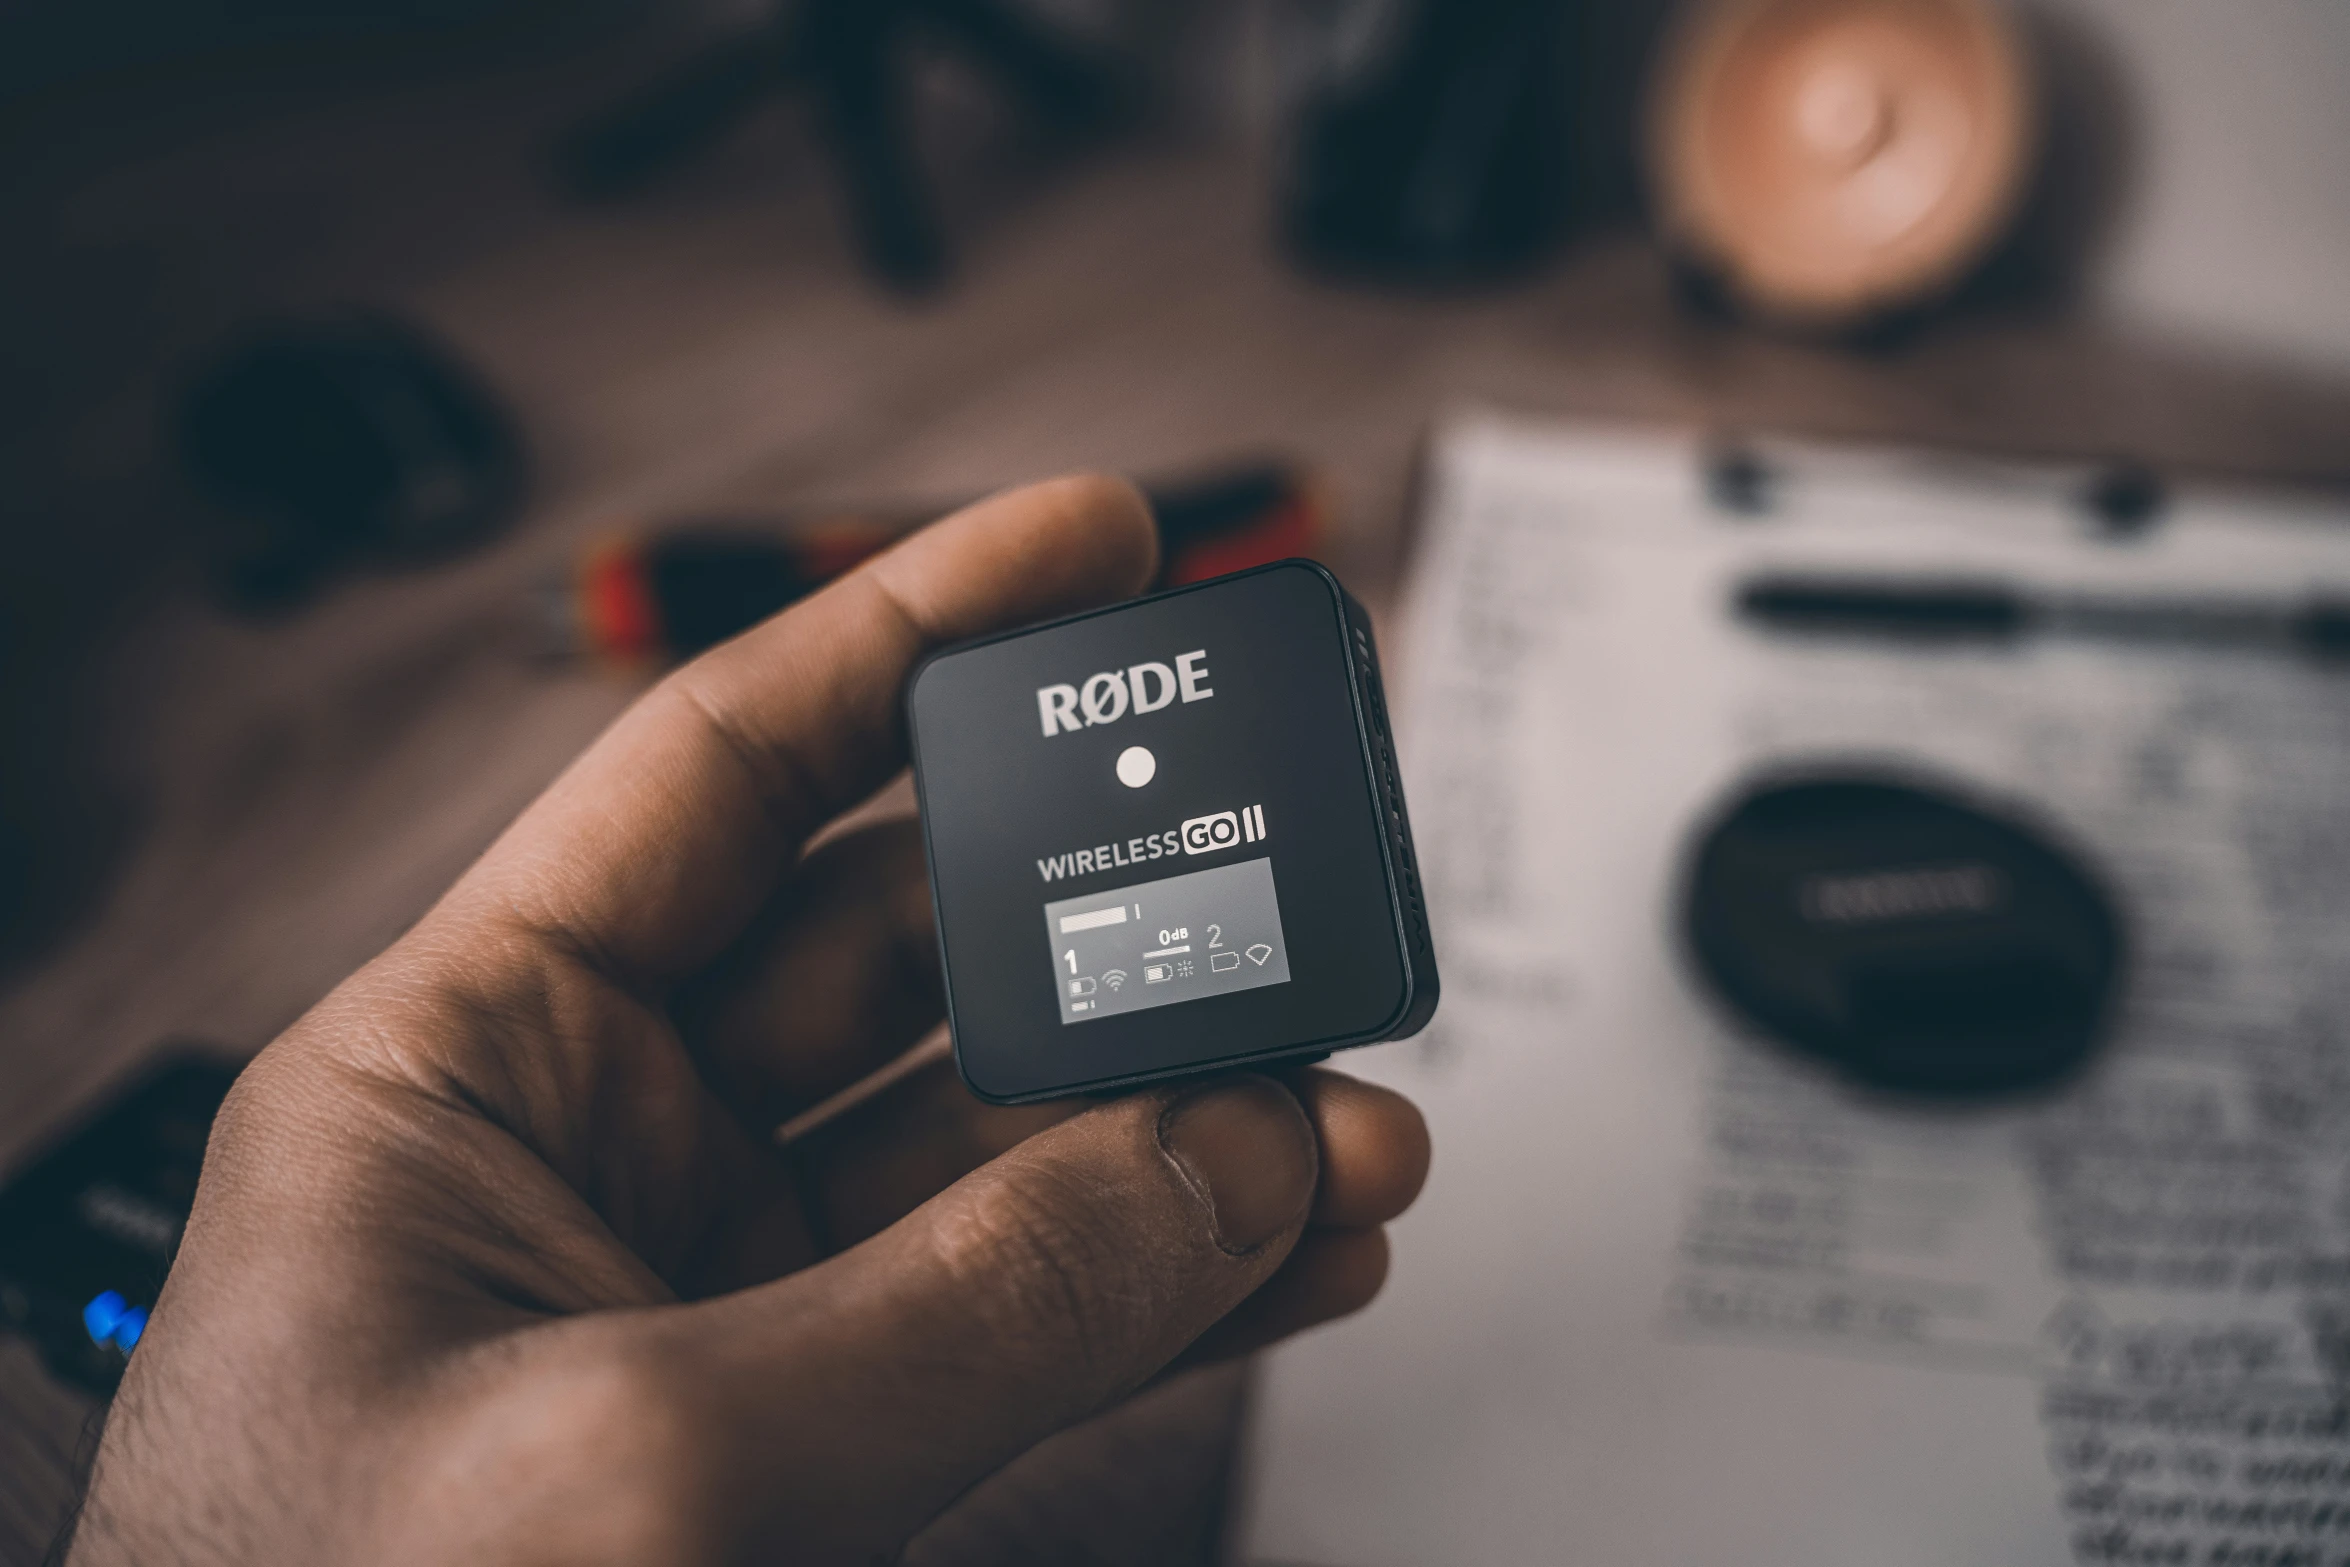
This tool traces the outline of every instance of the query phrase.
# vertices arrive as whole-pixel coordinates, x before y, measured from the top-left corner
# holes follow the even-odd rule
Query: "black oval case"
[[[2125,950],[2121,921],[2098,880],[2082,862],[2015,815],[1914,780],[1845,772],[1782,777],[1748,785],[1699,833],[1684,880],[1683,925],[1695,966],[1729,1008],[1783,1043],[1870,1087],[1930,1095],[1977,1096],[2020,1092],[2054,1083],[2076,1070],[2097,1047],[2116,992]]]

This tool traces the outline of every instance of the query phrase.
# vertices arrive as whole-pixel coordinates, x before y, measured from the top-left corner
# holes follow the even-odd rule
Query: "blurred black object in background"
[[[483,381],[422,329],[381,312],[347,311],[261,326],[223,349],[190,381],[177,410],[178,447],[186,469],[215,508],[208,558],[216,588],[228,607],[262,612],[292,605],[337,572],[353,566],[422,564],[447,557],[500,531],[518,512],[525,488],[525,459],[517,424]]]
[[[2119,539],[2143,533],[2160,521],[2168,501],[2167,489],[2158,474],[2142,463],[2123,462],[2101,469],[2084,488],[2082,503],[2107,536]]]
[[[237,0],[232,3],[188,4],[181,0],[76,0],[76,4],[32,2],[0,8],[0,111],[23,100],[85,88],[93,82],[194,66],[225,75],[256,59],[292,59],[311,65],[324,58],[430,58],[461,46],[521,37],[615,13],[619,0]]]
[[[669,79],[576,128],[556,150],[559,176],[580,197],[612,197],[643,186],[717,140],[771,94],[802,91],[812,100],[862,257],[879,281],[903,290],[918,291],[942,282],[950,265],[947,244],[914,153],[906,79],[916,34],[937,37],[993,76],[1006,92],[1056,134],[1073,137],[1105,127],[1117,105],[1116,85],[1106,62],[998,0],[779,0],[769,20],[704,50]]]
[[[190,1213],[210,1126],[237,1073],[218,1060],[180,1048],[145,1071],[111,1103],[0,1189],[0,1325],[29,1336],[55,1374],[98,1394],[112,1392],[146,1324]]]
[[[1564,103],[1563,21],[1567,9],[1554,0],[1416,0],[1373,66],[1305,105],[1291,154],[1281,223],[1288,245],[1307,265],[1331,275],[1394,283],[1441,285],[1485,281],[1528,269],[1549,257],[1566,230],[1572,134]]]
[[[1699,972],[1736,1013],[1864,1086],[1939,1097],[1997,1096],[2047,1087],[2076,1072],[2100,1041],[2124,959],[2120,919],[2097,879],[2065,852],[2020,821],[1910,781],[1825,772],[1752,786],[1700,831],[1683,891],[1682,923]]]
[[[1761,629],[1792,636],[1853,638],[1910,643],[2012,643],[2032,636],[2086,639],[2171,651],[2184,649],[2252,651],[2336,661],[2350,655],[2350,603],[2319,593],[2288,598],[2054,592],[1982,575],[1943,579],[1835,574],[1773,574],[1749,579],[1736,592],[1739,618]]]

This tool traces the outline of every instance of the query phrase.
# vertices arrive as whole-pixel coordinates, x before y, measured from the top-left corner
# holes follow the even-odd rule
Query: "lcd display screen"
[[[1270,858],[1259,858],[1045,904],[1044,912],[1063,1024],[1287,982],[1290,975]]]

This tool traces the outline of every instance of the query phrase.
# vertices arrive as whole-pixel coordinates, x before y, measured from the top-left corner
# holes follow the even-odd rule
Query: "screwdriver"
[[[793,603],[930,520],[930,514],[884,509],[809,517],[692,519],[595,544],[568,573],[542,588],[543,621],[553,652],[588,654],[626,666],[677,662],[740,632]],[[1314,551],[1325,533],[1328,510],[1320,487],[1304,468],[1276,460],[1259,460],[1143,487],[1159,528],[1161,568],[1153,587],[1175,586]]]

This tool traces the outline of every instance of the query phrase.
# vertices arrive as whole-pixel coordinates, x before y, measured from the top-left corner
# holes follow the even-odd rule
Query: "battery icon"
[[[1211,954],[1210,962],[1212,972],[1225,972],[1238,968],[1240,961],[1240,954],[1235,951],[1224,951]]]
[[[1172,978],[1173,974],[1172,965],[1164,963],[1146,964],[1143,973],[1146,984],[1164,982]]]

